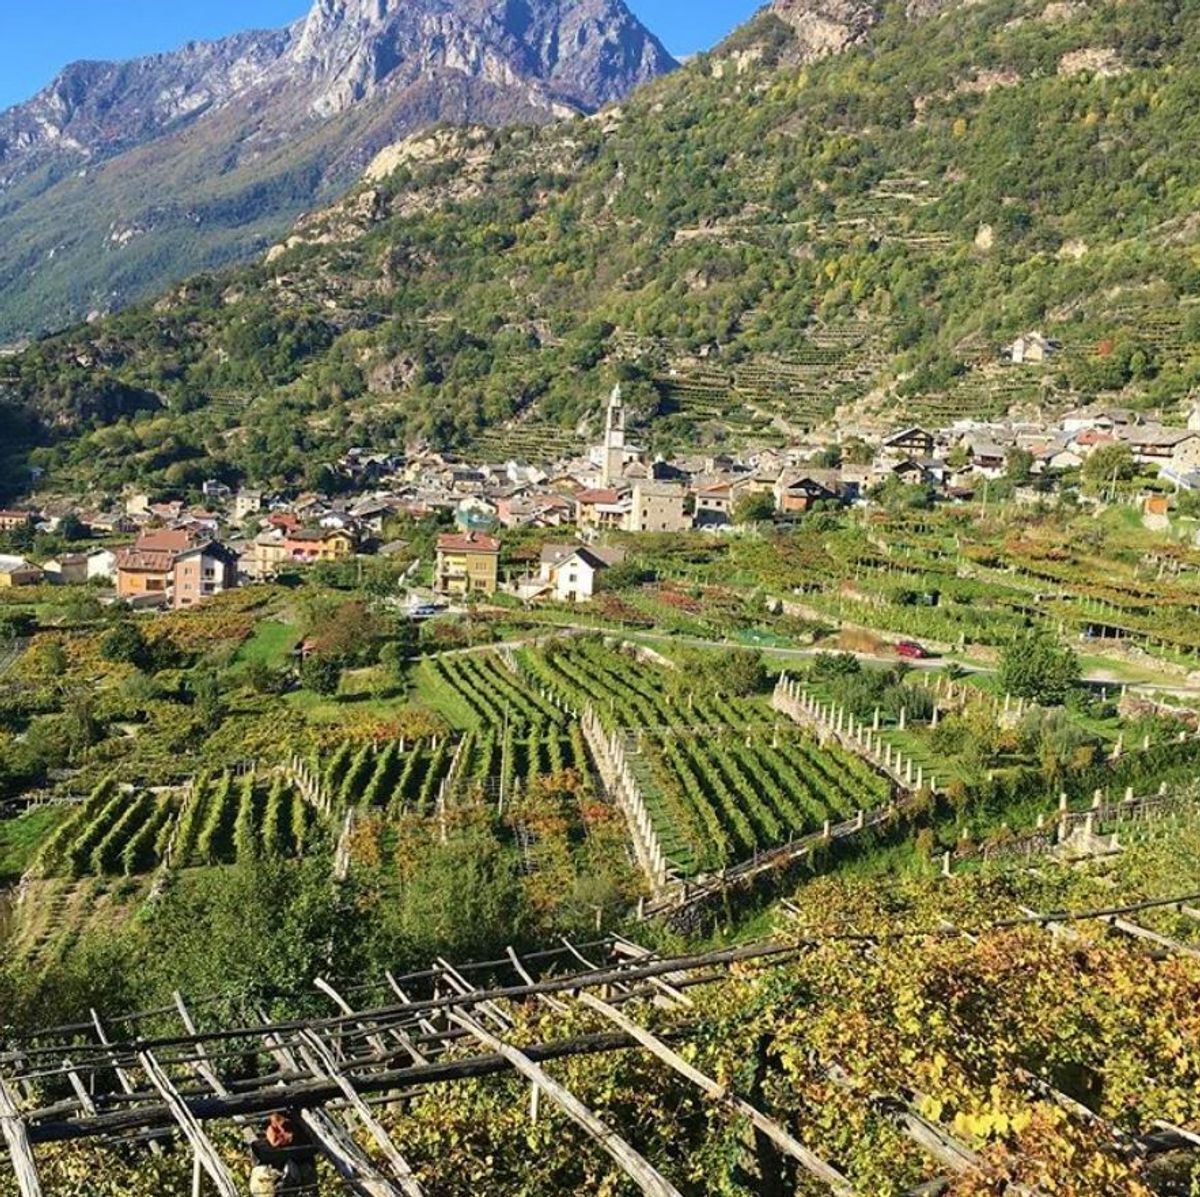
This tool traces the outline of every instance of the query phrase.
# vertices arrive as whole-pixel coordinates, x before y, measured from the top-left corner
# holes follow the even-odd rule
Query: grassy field
[[[70,808],[62,806],[44,806],[16,819],[0,821],[0,886],[17,881],[31,864],[39,847],[50,834],[70,813]]]
[[[257,624],[253,635],[239,648],[236,661],[243,664],[260,663],[277,669],[287,663],[300,638],[300,631],[295,625],[275,619],[269,619]]]

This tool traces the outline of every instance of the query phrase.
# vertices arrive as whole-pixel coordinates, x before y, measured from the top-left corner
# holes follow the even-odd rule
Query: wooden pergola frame
[[[530,1083],[533,1117],[544,1097],[614,1161],[646,1197],[680,1197],[672,1182],[544,1067],[548,1062],[619,1051],[644,1050],[735,1119],[743,1119],[781,1154],[840,1197],[853,1197],[849,1179],[768,1112],[705,1074],[674,1049],[671,1041],[687,1037],[693,989],[726,980],[733,965],[780,965],[831,940],[859,942],[868,952],[889,939],[963,937],[1030,925],[1062,935],[1084,919],[1102,923],[1155,952],[1194,956],[1193,950],[1130,921],[1138,911],[1166,908],[1192,913],[1200,895],[1191,894],[1095,911],[1038,913],[1034,910],[972,930],[949,925],[870,936],[852,934],[770,941],[680,956],[662,956],[619,936],[519,956],[511,947],[503,960],[456,966],[440,958],[432,969],[341,992],[319,977],[313,985],[338,1011],[327,1017],[273,1022],[259,1006],[242,1024],[203,1030],[179,993],[170,1007],[103,1023],[94,1011],[89,1022],[6,1038],[0,1053],[0,1133],[22,1197],[44,1197],[33,1148],[41,1144],[82,1140],[150,1143],[181,1137],[193,1151],[197,1194],[203,1173],[222,1197],[235,1197],[241,1190],[203,1127],[210,1122],[234,1122],[252,1140],[249,1120],[283,1109],[295,1111],[349,1190],[363,1197],[425,1197],[417,1174],[372,1108],[405,1100],[432,1085],[515,1072]],[[937,1167],[952,1174],[971,1170],[979,1162],[975,1150],[920,1113],[919,1093],[876,1094],[870,1101],[875,1113],[892,1121]],[[533,1001],[561,1014],[576,1005],[597,1017],[608,1029],[530,1045],[513,1042],[513,1007]],[[1126,1154],[1200,1148],[1200,1135],[1164,1122],[1139,1139],[1121,1132],[1031,1075],[1030,1090],[1107,1129],[1116,1150]],[[656,1035],[624,1009],[637,1003],[668,1008],[680,1016],[680,1026]],[[831,1062],[826,1071],[831,1083],[853,1089],[855,1082]],[[384,993],[387,1002],[356,1009],[349,998]],[[913,1193],[939,1193],[950,1180],[934,1178]],[[356,1133],[372,1140],[375,1158],[358,1145]],[[181,1033],[162,1034],[164,1019],[181,1027]]]

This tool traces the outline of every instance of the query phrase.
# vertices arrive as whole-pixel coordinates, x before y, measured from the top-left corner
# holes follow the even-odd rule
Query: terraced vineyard
[[[558,774],[566,770],[576,770],[586,775],[590,767],[578,722],[564,729],[556,725],[533,726],[518,730],[511,727],[505,732],[493,729],[465,733],[455,780],[455,794],[470,796],[501,789],[506,795],[530,787],[537,778]]]
[[[163,860],[178,810],[177,799],[120,788],[112,777],[97,786],[71,817],[63,823],[43,847],[35,869],[44,876],[58,876],[79,879],[86,876],[135,875],[151,871]]]
[[[414,813],[429,814],[433,812],[442,782],[447,777],[454,754],[454,744],[446,738],[436,742],[419,742],[402,746],[398,740],[385,743],[344,741],[326,756],[321,774],[322,784],[336,813],[350,808],[379,811],[391,817]]]
[[[468,457],[472,460],[491,463],[515,460],[534,462],[554,461],[584,452],[586,447],[582,440],[567,429],[540,421],[526,421],[483,431],[472,440],[467,450]]]
[[[565,694],[573,705],[593,707],[606,727],[623,738],[628,761],[642,791],[663,851],[677,870],[685,875],[718,869],[821,828],[825,820],[837,821],[888,801],[890,784],[857,758],[834,747],[822,748],[798,729],[780,725],[762,699],[688,690],[681,677],[592,641],[578,641],[529,658],[534,673]]]
[[[319,816],[280,775],[264,781],[251,774],[240,777],[228,772],[215,776],[201,776],[193,784],[191,796],[180,818],[171,862],[181,867],[244,863],[263,858],[286,858],[302,856],[310,845]]]
[[[483,727],[501,727],[507,723],[524,726],[547,723],[562,727],[572,718],[570,712],[529,685],[527,681],[508,667],[496,652],[463,654],[429,659],[421,665],[419,683],[426,701],[458,728],[468,730]]]
[[[143,875],[167,863],[181,868],[229,864],[273,856],[284,858],[302,855],[316,820],[314,812],[280,777],[264,782],[251,775],[239,777],[227,772],[217,775],[200,775],[185,792],[152,793],[118,786],[112,778],[100,783],[73,815],[63,823],[43,847],[36,866],[41,876],[74,878]]]
[[[660,799],[659,809],[665,850],[687,872],[716,870],[821,828],[826,820],[836,822],[887,802],[891,792],[888,782],[855,757],[835,747],[818,747],[810,737],[789,730],[772,733],[757,732],[746,735],[698,732],[679,735],[668,733],[642,737],[640,750]]]
[[[679,417],[692,426],[693,432],[713,434],[719,431],[740,441],[778,439],[778,434],[773,435],[769,418],[750,409],[735,392],[733,375],[719,369],[703,367],[686,367],[656,378],[655,385],[660,401],[658,414],[662,417]]]

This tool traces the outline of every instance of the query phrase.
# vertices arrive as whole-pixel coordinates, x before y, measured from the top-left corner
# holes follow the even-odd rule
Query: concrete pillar
[[[907,716],[907,712],[906,707],[902,707],[900,712],[899,721],[899,730],[903,731],[906,730]]]
[[[880,729],[880,711],[879,707],[875,707],[873,715],[872,728],[873,732],[878,732]]]

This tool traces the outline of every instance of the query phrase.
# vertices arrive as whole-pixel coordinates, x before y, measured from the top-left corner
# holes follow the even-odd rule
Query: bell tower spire
[[[621,387],[618,383],[612,392],[608,401],[602,471],[602,483],[606,488],[623,479],[625,464],[625,446],[626,416]]]

